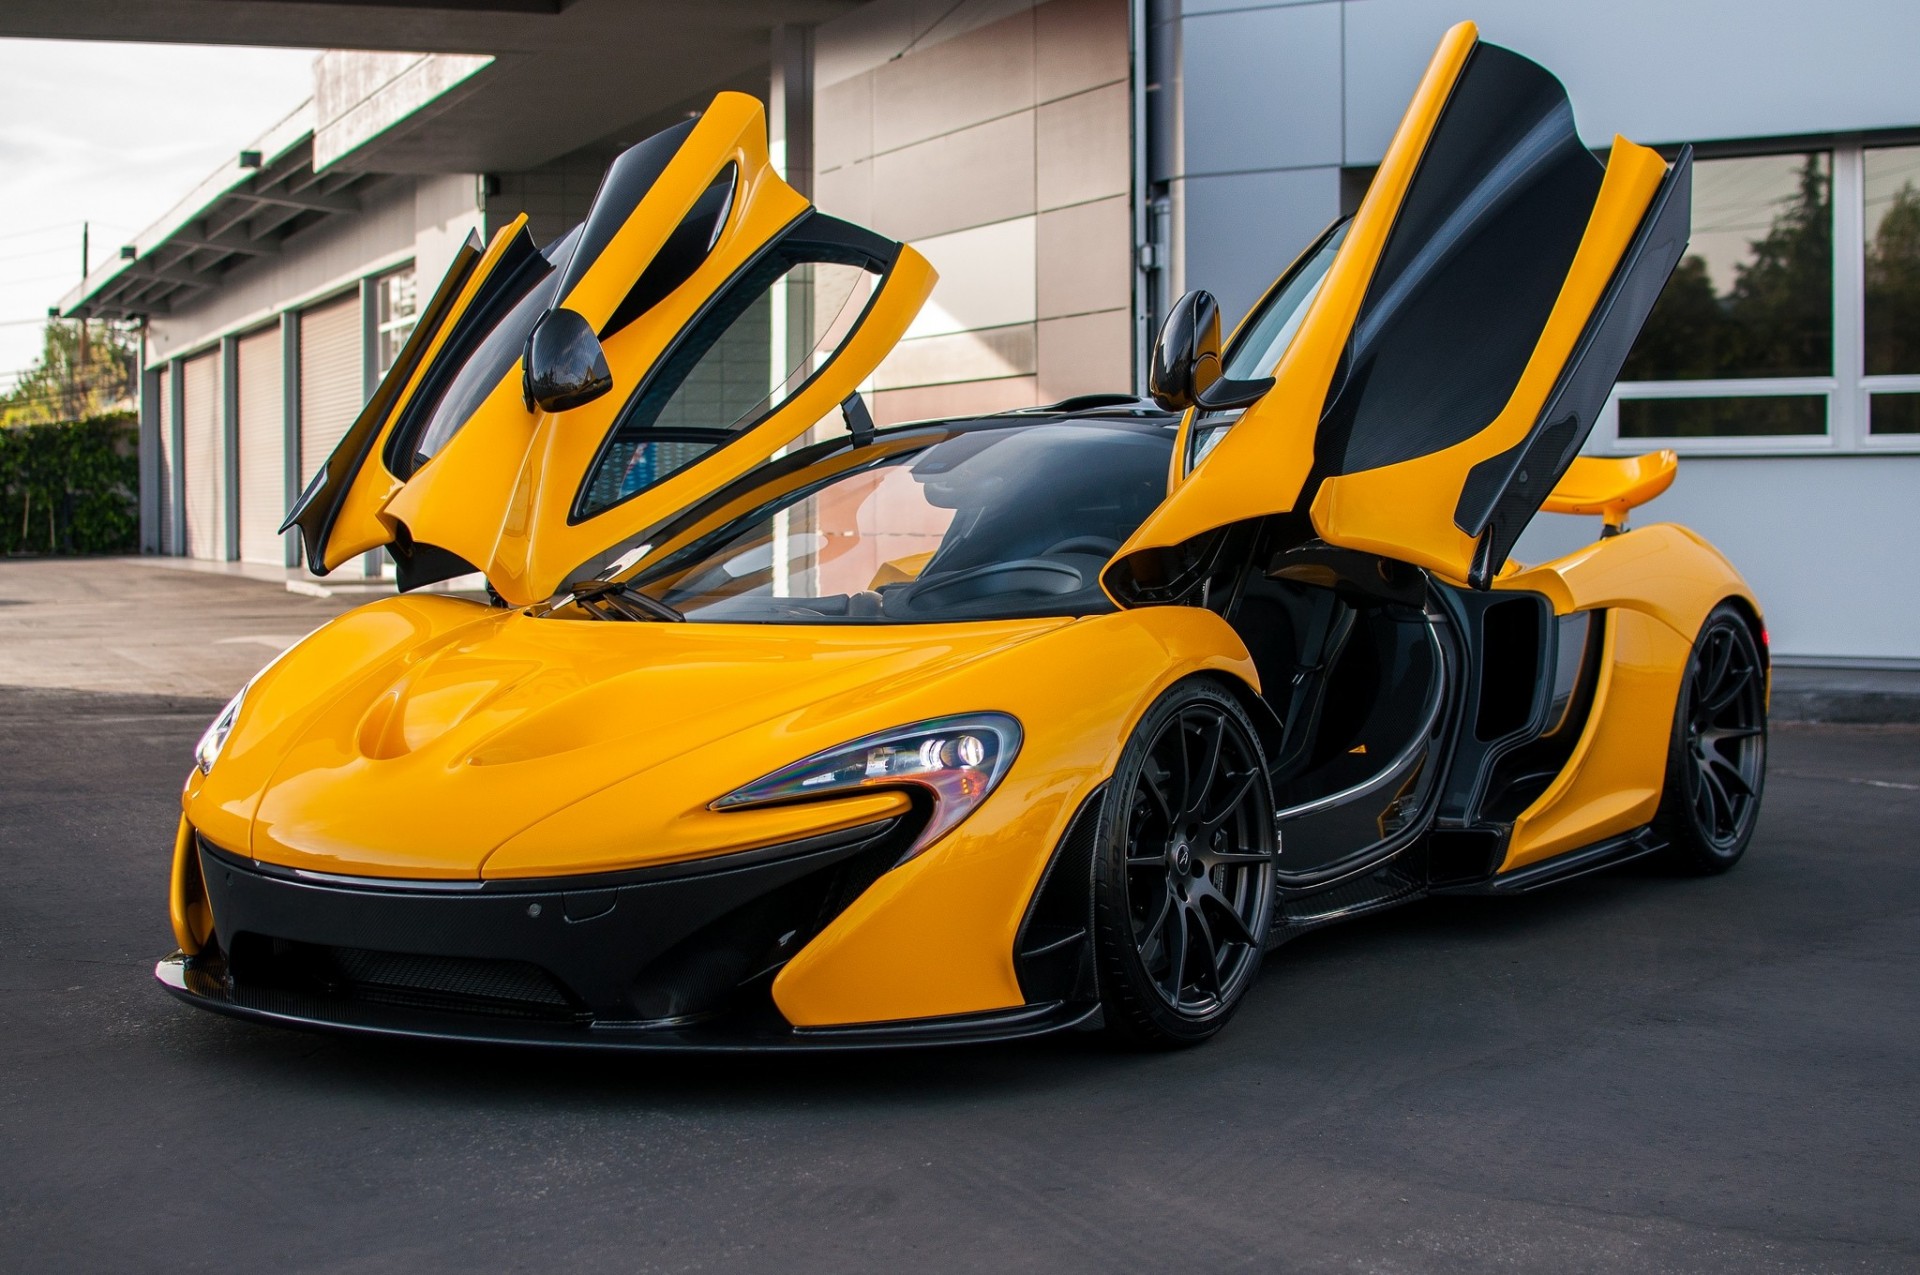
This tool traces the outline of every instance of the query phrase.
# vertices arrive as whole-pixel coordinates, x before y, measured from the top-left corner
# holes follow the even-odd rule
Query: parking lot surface
[[[252,582],[84,562],[0,566],[0,912],[7,961],[0,1007],[0,1270],[11,1271],[1150,1271],[1912,1271],[1920,1265],[1920,731],[1895,726],[1778,729],[1759,833],[1744,864],[1716,880],[1619,871],[1518,900],[1432,900],[1301,940],[1274,955],[1231,1028],[1198,1051],[1140,1056],[1082,1036],[1007,1047],[856,1057],[681,1062],[357,1042],[230,1022],[173,1002],[150,979],[153,961],[171,949],[164,894],[178,788],[203,723],[252,667],[344,604],[286,595]]]

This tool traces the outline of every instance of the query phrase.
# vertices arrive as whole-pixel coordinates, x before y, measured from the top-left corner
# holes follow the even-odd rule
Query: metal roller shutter
[[[271,327],[237,341],[240,559],[275,566],[284,564],[284,545],[277,529],[286,513],[283,356],[280,328]]]
[[[169,368],[159,368],[157,380],[157,397],[159,406],[158,453],[159,459],[155,479],[158,490],[158,545],[160,555],[173,555],[176,551],[173,523],[173,477],[179,459],[174,455],[170,377]]]
[[[357,293],[301,312],[299,328],[300,480],[303,485],[328,457],[363,405],[363,336],[361,303]]]
[[[223,467],[220,447],[221,401],[218,351],[190,359],[182,365],[184,442],[186,556],[222,560],[225,555],[220,525]]]

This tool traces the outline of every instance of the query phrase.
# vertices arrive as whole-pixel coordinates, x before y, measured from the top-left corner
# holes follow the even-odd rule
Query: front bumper
[[[199,956],[177,953],[157,963],[155,976],[170,993],[201,1008],[256,1021],[368,1035],[607,1049],[712,1052],[875,1048],[1021,1038],[1089,1024],[1097,1012],[1091,1004],[1049,1001],[989,1013],[885,1023],[795,1029],[776,1010],[769,989],[777,971],[897,859],[912,829],[893,819],[835,834],[707,861],[591,878],[471,882],[383,882],[294,871],[241,858],[198,839],[195,849],[218,940]]]

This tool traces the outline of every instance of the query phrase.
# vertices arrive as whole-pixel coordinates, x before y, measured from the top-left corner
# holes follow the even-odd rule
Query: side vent
[[[1482,613],[1478,702],[1474,732],[1482,742],[1501,739],[1526,727],[1531,720],[1541,676],[1542,636],[1541,607],[1534,598],[1516,598],[1492,604]]]
[[[1086,1002],[1097,996],[1092,953],[1092,908],[1091,869],[1100,811],[1105,791],[1103,786],[1088,797],[1074,817],[1046,869],[1017,934],[1014,947],[1016,974],[1027,1003]]]

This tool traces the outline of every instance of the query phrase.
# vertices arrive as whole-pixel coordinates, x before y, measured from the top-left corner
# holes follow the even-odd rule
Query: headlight
[[[195,764],[203,775],[209,773],[231,732],[244,698],[252,683],[251,679],[232,698],[212,721],[198,741],[194,751]]]
[[[724,810],[808,800],[871,788],[919,787],[931,793],[934,804],[933,816],[902,858],[911,858],[963,820],[996,788],[1016,757],[1023,736],[1018,721],[1004,713],[982,713],[936,719],[869,736],[796,762],[713,802],[713,810]]]

